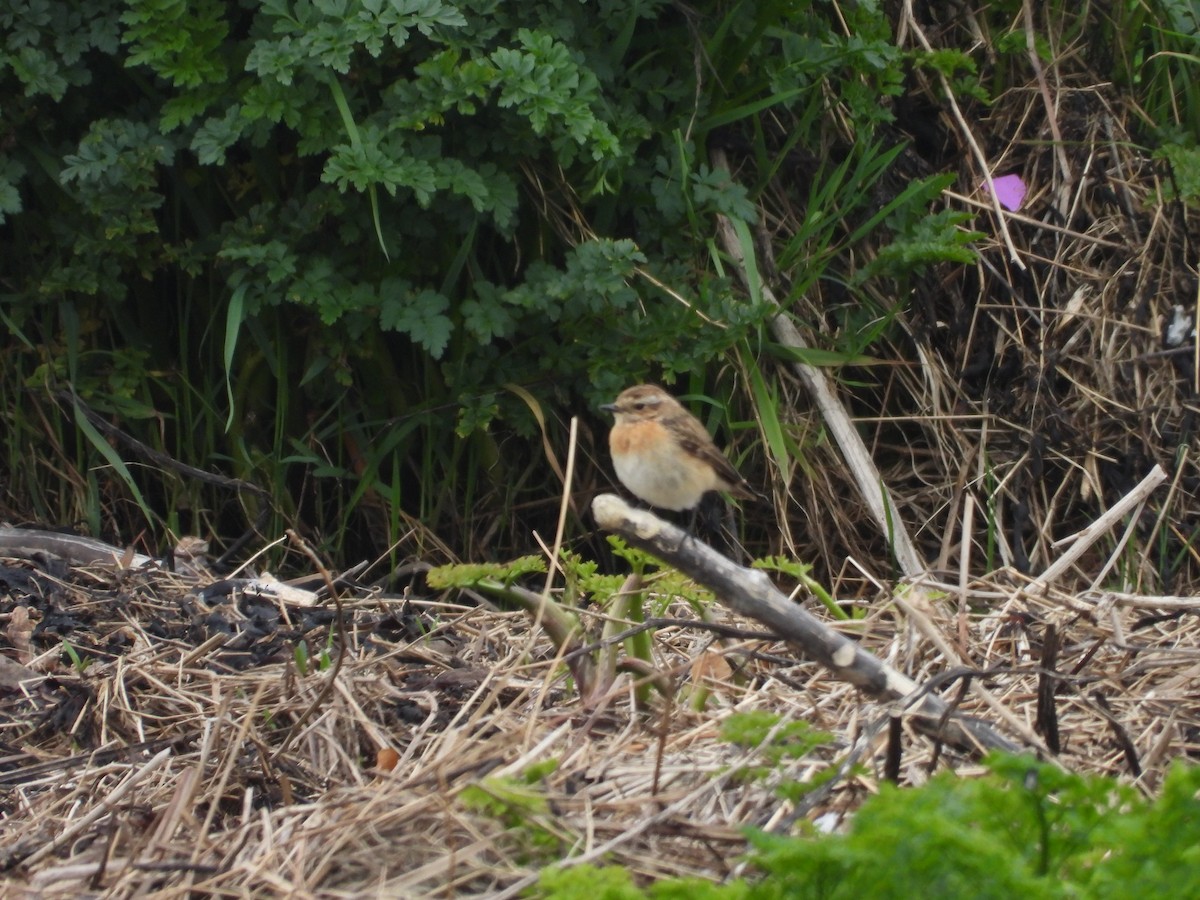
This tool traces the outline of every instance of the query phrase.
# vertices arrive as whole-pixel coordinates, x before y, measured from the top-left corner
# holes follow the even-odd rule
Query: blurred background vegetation
[[[761,273],[841,384],[908,522],[935,560],[964,485],[962,472],[928,470],[931,421],[982,415],[1047,373],[1045,309],[1028,339],[1028,293],[999,245],[965,135],[973,130],[988,162],[1050,185],[1056,145],[1082,160],[1097,140],[1054,133],[1034,80],[1039,65],[1058,99],[1091,103],[1057,112],[1106,129],[1098,140],[1146,163],[1145,192],[1117,211],[1136,224],[1166,220],[1151,278],[1136,291],[1157,297],[1145,334],[1172,305],[1195,309],[1194,205],[1200,193],[1200,46],[1194,4],[1181,0],[1036,6],[1005,0],[980,8],[873,2],[776,2],[329,0],[11,0],[0,13],[0,411],[4,431],[0,515],[157,549],[178,534],[200,534],[220,552],[251,528],[263,539],[297,526],[332,560],[489,559],[520,554],[555,529],[570,416],[581,421],[572,541],[585,540],[589,496],[612,487],[598,405],[632,382],[658,380],[685,396],[771,503],[745,510],[751,551],[797,553],[834,577],[848,553],[887,551],[860,523],[819,421],[796,391],[767,324],[777,308],[742,289],[714,236],[718,213],[748,226]],[[1059,452],[1081,436],[1023,408],[1010,412],[1019,438],[965,481],[990,517],[979,564],[1038,559],[1003,519],[997,491],[1040,497],[1027,479],[1085,467]],[[1192,444],[1191,425],[1174,420],[1171,439],[1153,448],[1126,426],[1142,454],[1173,465],[1185,505],[1196,480],[1178,453]],[[1153,569],[1160,585],[1188,566],[1195,525],[1182,509]],[[1075,512],[1085,520],[1125,481],[1102,470]],[[1066,307],[1072,262],[1050,253],[1055,273],[1033,275],[1042,307],[1059,274]],[[1049,495],[1034,531],[1073,527],[1072,512]],[[1186,367],[1164,359],[1177,406],[1196,396]],[[921,372],[951,398],[935,410],[909,382]],[[1047,223],[1072,232],[1091,228],[1058,205],[1047,203]],[[1121,191],[1085,168],[1062,166],[1098,190]],[[1090,262],[1096,285],[1109,284],[1116,270]],[[713,151],[723,150],[733,172],[712,166]],[[1031,259],[1047,251],[1017,239]]]

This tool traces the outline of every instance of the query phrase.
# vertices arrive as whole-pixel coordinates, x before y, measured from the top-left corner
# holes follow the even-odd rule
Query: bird
[[[610,449],[616,476],[636,497],[654,507],[675,512],[695,509],[704,495],[712,491],[721,491],[736,497],[749,499],[759,496],[718,448],[702,423],[663,388],[652,384],[642,384],[623,390],[613,403],[601,405],[601,409],[613,413],[615,421],[609,435]]]

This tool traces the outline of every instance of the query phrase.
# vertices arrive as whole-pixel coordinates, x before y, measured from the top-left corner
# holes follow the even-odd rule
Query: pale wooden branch
[[[0,555],[18,558],[32,558],[42,553],[58,557],[78,566],[101,565],[112,565],[122,568],[138,568],[157,563],[154,559],[148,556],[121,549],[92,538],[34,529],[0,527]]]
[[[1014,744],[982,722],[953,714],[944,701],[807,612],[777,589],[764,571],[741,567],[682,530],[645,510],[636,509],[614,494],[601,494],[592,501],[593,515],[602,529],[617,532],[632,545],[651,553],[709,589],[730,609],[768,626],[777,636],[797,646],[804,655],[826,667],[838,679],[854,685],[865,693],[880,700],[898,704],[919,730],[964,748],[1015,750]]]
[[[1145,501],[1149,494],[1166,479],[1166,472],[1157,463],[1146,477],[1128,494],[1119,501],[1109,510],[1077,534],[1056,541],[1053,546],[1057,547],[1067,543],[1072,545],[1039,576],[1027,590],[1031,593],[1042,593],[1076,561],[1094,542],[1107,533],[1131,511]]]
[[[1109,604],[1137,609],[1156,610],[1193,610],[1200,609],[1200,596],[1169,596],[1134,594],[1126,592],[1104,591],[1095,590],[1075,595],[1075,600],[1095,606]]]

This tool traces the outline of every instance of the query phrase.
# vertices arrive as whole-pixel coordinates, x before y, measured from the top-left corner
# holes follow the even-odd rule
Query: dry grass
[[[22,663],[42,677],[5,687],[0,714],[2,813],[0,856],[11,885],[33,896],[400,896],[504,893],[525,884],[541,866],[562,858],[618,862],[647,877],[687,873],[723,878],[736,868],[743,825],[785,829],[793,817],[850,813],[881,777],[889,714],[780,645],[753,637],[716,644],[690,627],[664,628],[655,635],[656,659],[681,685],[673,701],[637,711],[625,680],[598,709],[581,709],[547,640],[532,632],[524,615],[369,593],[345,597],[349,641],[341,671],[297,672],[291,647],[299,640],[323,647],[329,625],[304,625],[305,610],[278,610],[284,624],[243,653],[235,651],[264,602],[245,597],[208,606],[196,597],[206,578],[74,570],[57,579],[33,577],[43,597],[29,593],[21,605],[46,619],[87,623],[71,637],[81,658],[96,660],[78,673],[47,632],[26,647]],[[1194,691],[1200,660],[1192,616],[1151,616],[1129,597],[1032,596],[1023,586],[997,578],[970,584],[966,601],[983,609],[959,621],[957,589],[933,585],[908,591],[901,606],[882,593],[863,605],[869,614],[853,626],[869,649],[921,680],[962,669],[964,659],[995,700],[989,707],[972,688],[960,706],[1016,737],[1035,727],[1042,637],[1052,622],[1060,634],[1056,711],[1065,767],[1122,776],[1153,791],[1168,760],[1197,752],[1200,718]],[[719,741],[718,726],[732,711],[763,709],[830,731],[833,742],[770,776],[805,781],[829,766],[858,761],[866,774],[842,774],[796,810],[763,784],[733,777],[739,765],[762,761],[757,752]],[[529,789],[530,805],[511,819],[483,810],[462,792],[553,758],[558,768]],[[901,778],[912,785],[945,765],[970,770],[969,760],[906,732]],[[712,693],[700,712],[685,700],[700,679]],[[379,750],[397,754],[389,772],[377,767]]]
[[[346,654],[339,669],[298,672],[294,647],[304,642],[312,661],[328,643],[334,615],[245,597],[205,603],[197,594],[212,578],[74,568],[8,560],[0,609],[5,635],[0,684],[0,853],[9,896],[259,896],[332,897],[512,894],[556,859],[613,861],[648,877],[687,873],[722,879],[736,869],[743,825],[785,830],[793,817],[851,813],[882,777],[889,713],[773,642],[751,637],[716,644],[694,628],[666,627],[654,635],[656,659],[681,685],[674,700],[638,710],[627,677],[600,708],[582,709],[548,641],[521,615],[460,604],[459,598],[344,591]],[[946,202],[974,212],[985,240],[979,264],[919,284],[885,377],[869,369],[854,399],[871,451],[934,574],[904,591],[889,581],[883,541],[847,493],[839,459],[819,448],[783,517],[799,556],[818,560],[841,598],[865,614],[851,625],[867,648],[919,681],[932,680],[966,712],[987,719],[1017,741],[1058,743],[1064,767],[1118,776],[1153,792],[1170,760],[1200,753],[1200,643],[1192,600],[1147,595],[1200,592],[1194,422],[1198,376],[1195,337],[1169,348],[1162,338],[1176,306],[1195,311],[1194,211],[1160,200],[1160,169],[1129,141],[1121,111],[1104,85],[1054,65],[1048,84],[1010,92],[969,126],[979,137],[993,173],[1019,172],[1033,189],[1022,213],[1004,216],[1014,259],[965,146],[961,123],[944,118],[966,188]],[[732,774],[759,754],[718,740],[720,722],[735,711],[762,709],[833,734],[830,744],[770,777],[807,781],[831,765],[846,768],[797,810],[764,785]],[[1170,473],[1121,546],[1119,530],[1045,590],[1031,590],[1028,578],[1056,561],[1056,541],[1087,526],[1157,463]],[[553,758],[557,763],[513,820],[484,810],[464,792]],[[906,731],[899,779],[917,785],[942,766],[970,772],[973,761]],[[78,672],[61,649],[63,636],[92,664]],[[702,711],[685,699],[701,679],[711,694]],[[825,298],[814,295],[798,319],[819,322]],[[1098,574],[1127,594],[1094,591]],[[781,372],[794,411],[806,403]],[[395,751],[394,764],[378,766],[380,750]]]
[[[1033,575],[1055,562],[1055,542],[1082,529],[1133,487],[1157,463],[1169,474],[1169,484],[1151,496],[1123,556],[1105,581],[1132,592],[1200,593],[1200,557],[1193,548],[1200,517],[1196,432],[1200,350],[1193,326],[1200,297],[1195,260],[1196,210],[1171,199],[1170,173],[1129,134],[1136,114],[1100,76],[1080,71],[1078,48],[1065,48],[1048,71],[1045,95],[1035,80],[957,118],[944,111],[936,123],[947,146],[945,170],[959,172],[956,188],[944,194],[947,207],[971,214],[969,226],[985,234],[975,266],[944,268],[913,284],[910,298],[876,297],[879,310],[906,309],[871,354],[891,364],[841,373],[850,402],[881,475],[930,567],[956,573],[966,552],[973,573],[1009,566]],[[880,561],[887,552],[877,529],[849,488],[844,464],[821,437],[821,426],[799,384],[782,367],[777,374],[798,442],[810,451],[804,475],[787,486],[795,499],[777,509],[790,549],[836,581],[847,557]],[[984,173],[969,148],[972,141],[982,149],[991,175],[1019,174],[1030,189],[1020,212],[999,214],[983,187]],[[821,284],[794,310],[800,323],[829,323],[828,310],[844,300],[837,283]],[[776,231],[804,217],[794,204],[804,191],[771,195],[767,224]],[[1079,565],[1075,587],[1090,587],[1115,547],[1116,536]],[[838,347],[841,335],[823,332],[810,343]],[[974,509],[972,529],[962,530],[967,501]],[[969,37],[950,34],[947,46],[968,46]],[[908,154],[910,178],[926,163]],[[1173,344],[1166,336],[1176,320],[1183,324]]]
[[[1059,47],[1041,77],[957,118],[944,109],[939,122],[961,188],[946,193],[946,206],[972,213],[972,227],[987,234],[975,267],[948,269],[915,285],[888,352],[872,351],[894,364],[845,375],[883,483],[892,491],[940,589],[886,621],[880,652],[918,680],[941,677],[959,667],[983,673],[996,704],[980,703],[978,678],[968,694],[978,713],[1015,733],[1041,726],[1040,739],[1056,724],[1037,708],[1038,680],[1049,634],[1057,637],[1059,759],[1069,768],[1121,776],[1152,792],[1167,761],[1196,756],[1198,697],[1192,685],[1200,655],[1193,613],[1200,605],[1200,559],[1194,547],[1199,520],[1196,424],[1200,347],[1194,326],[1200,299],[1195,259],[1196,209],[1173,200],[1169,172],[1131,137],[1136,114],[1099,74],[1080,71],[1080,47]],[[849,488],[845,467],[825,443],[800,437],[813,452],[793,502],[779,508],[799,557],[818,561],[840,597],[860,597],[869,609],[890,603],[884,541]],[[1157,464],[1168,480],[1041,592],[1030,584],[1065,554],[1071,539],[1120,501]],[[1018,173],[1031,189],[1019,213],[999,212],[981,187],[984,174],[969,148],[979,145],[992,175]],[[797,310],[799,321],[822,322],[834,298],[814,293]],[[797,433],[804,432],[806,399],[796,386],[789,399]],[[800,215],[782,195],[770,215],[781,224]],[[937,41],[948,47],[971,43],[948,26]],[[880,309],[890,309],[896,298],[878,297]],[[1179,320],[1184,326],[1173,341],[1167,335]]]

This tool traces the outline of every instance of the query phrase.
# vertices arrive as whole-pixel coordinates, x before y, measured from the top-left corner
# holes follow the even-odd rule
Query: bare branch
[[[634,508],[614,494],[601,494],[594,499],[592,507],[597,523],[606,530],[617,532],[629,543],[660,558],[709,589],[730,609],[768,626],[777,636],[794,644],[807,657],[828,668],[836,678],[852,684],[876,699],[898,703],[912,718],[913,724],[924,732],[963,747],[1014,750],[1014,745],[986,724],[953,714],[944,701],[868,652],[797,605],[776,588],[764,571],[741,567],[677,527],[644,510]]]

